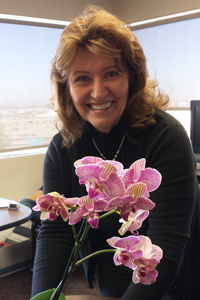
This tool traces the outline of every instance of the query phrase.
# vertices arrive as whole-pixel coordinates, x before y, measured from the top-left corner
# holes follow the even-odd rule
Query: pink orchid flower
[[[148,217],[149,213],[149,211],[147,210],[136,209],[135,212],[131,212],[128,217],[128,221],[124,221],[123,219],[120,219],[120,222],[123,223],[121,227],[118,232],[119,232],[120,235],[124,235],[127,231],[129,231],[133,234],[135,234],[134,232],[139,229],[142,225],[142,222]]]
[[[66,198],[62,196],[58,193],[57,192],[53,192],[48,194],[47,194],[40,197],[36,200],[37,202],[36,206],[33,207],[33,210],[37,211],[41,210],[41,217],[40,215],[41,220],[49,219],[50,221],[55,220],[60,214],[65,222],[66,220],[67,222],[69,215],[69,210],[76,205],[79,199],[80,198]]]
[[[147,194],[147,188],[146,184],[140,182],[129,186],[125,193],[126,193],[126,195],[121,197],[116,197],[110,200],[106,208],[111,210],[117,207],[118,211],[119,210],[122,217],[125,221],[128,221],[128,218],[131,213],[137,213],[135,212],[139,210],[137,209],[148,210],[152,209],[156,206],[155,205],[151,200],[145,197]]]
[[[108,244],[113,247],[118,249],[117,250],[113,257],[115,265],[120,265],[122,264],[132,269],[138,267],[135,263],[135,259],[143,256],[143,252],[142,248],[146,241],[146,237],[144,236],[137,236],[139,237],[133,236],[128,236],[130,237],[121,238],[117,237],[113,237],[107,240]]]
[[[107,196],[111,198],[117,196],[123,196],[125,192],[124,184],[122,180],[119,175],[123,169],[123,165],[116,161],[105,161],[99,158],[91,157],[85,157],[84,159],[76,161],[74,165],[76,168],[76,174],[79,178],[80,184],[85,184],[88,192],[88,196],[91,198],[97,197],[95,196],[100,195],[103,197]]]
[[[135,259],[136,268],[134,271],[133,276],[132,278],[134,283],[136,283],[140,282],[140,283],[148,285],[154,282],[155,282],[157,275],[158,277],[158,273],[155,269],[162,258],[163,256],[163,252],[161,248],[156,245],[152,244],[150,239],[147,236],[146,241],[146,243],[142,246],[143,252],[143,256]]]
[[[97,212],[105,211],[104,210],[107,204],[107,202],[104,198],[104,200],[94,199],[96,198],[91,199],[87,196],[83,196],[85,197],[80,198],[78,202],[79,207],[76,211],[71,213],[69,219],[69,224],[72,225],[76,224],[76,223],[80,222],[84,215],[85,217],[86,215],[86,219],[93,229],[94,228],[98,228],[99,216]]]
[[[144,266],[145,267],[138,267],[134,270],[133,274],[132,279],[135,284],[139,283],[139,282],[143,284],[148,285],[153,284],[151,283],[155,282],[156,278],[158,275],[157,269],[156,271],[155,268],[158,265],[156,263],[154,267],[154,268],[149,268],[147,264],[147,262],[145,259]],[[139,262],[139,259],[138,260]]]
[[[124,169],[121,175],[126,188],[126,189],[132,184],[137,182],[141,182],[146,184],[147,188],[147,192],[150,192],[156,189],[157,189],[161,182],[161,175],[156,169],[148,168],[145,169],[146,160],[143,158],[138,160],[131,165],[129,169]]]

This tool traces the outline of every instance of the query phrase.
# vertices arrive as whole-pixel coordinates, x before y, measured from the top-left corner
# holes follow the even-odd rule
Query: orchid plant
[[[149,210],[153,209],[155,205],[149,198],[149,193],[157,189],[161,182],[161,175],[157,170],[150,168],[145,168],[146,162],[144,158],[138,160],[131,165],[129,169],[125,169],[121,163],[116,161],[105,161],[97,157],[85,157],[74,163],[76,175],[79,177],[79,183],[86,186],[87,195],[80,198],[66,198],[55,192],[42,196],[37,199],[37,204],[33,209],[37,211],[41,210],[41,220],[48,219],[52,221],[56,219],[59,215],[72,226],[75,240],[75,245],[61,281],[57,288],[40,293],[33,297],[32,300],[58,300],[66,299],[61,292],[65,280],[72,274],[74,270],[86,260],[104,252],[113,252],[115,265],[123,265],[133,270],[133,274],[132,279],[135,284],[140,283],[148,285],[156,281],[158,274],[156,267],[163,255],[161,248],[152,244],[150,239],[145,236],[140,236],[137,231],[142,226],[142,222],[149,216]],[[122,238],[115,236],[106,241],[112,248],[107,249],[95,252],[78,261],[79,251],[85,239],[90,228],[98,228],[99,221],[103,218],[107,217],[113,213],[118,213],[121,217],[120,221],[122,225],[118,232],[122,237],[128,230],[132,235]],[[79,233],[76,232],[75,224],[81,221],[83,220]]]

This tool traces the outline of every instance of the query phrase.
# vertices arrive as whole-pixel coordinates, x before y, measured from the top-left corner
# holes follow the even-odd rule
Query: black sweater
[[[174,297],[177,293],[181,299],[194,300],[199,299],[200,291],[198,279],[200,278],[200,261],[199,256],[200,242],[199,201],[200,203],[199,190],[196,177],[194,157],[190,142],[186,133],[181,124],[167,113],[158,110],[155,116],[156,124],[142,129],[127,129],[121,121],[108,135],[97,132],[90,124],[86,124],[82,137],[75,147],[68,149],[62,146],[62,138],[60,134],[56,135],[50,144],[45,158],[44,169],[44,193],[56,191],[67,197],[80,197],[86,194],[85,188],[79,185],[78,178],[75,174],[74,162],[78,159],[88,156],[100,156],[92,141],[92,137],[101,151],[107,159],[112,160],[126,131],[126,137],[117,159],[127,168],[135,161],[141,158],[146,158],[146,167],[156,168],[162,175],[162,182],[160,187],[155,191],[151,193],[150,198],[156,205],[147,218],[138,233],[149,236],[153,244],[160,246],[163,250],[163,258],[157,267],[158,275],[156,283],[149,286],[131,283],[121,300],[160,300],[167,292]],[[105,218],[97,230],[108,231],[111,237],[116,234],[120,226],[117,217]],[[38,244],[42,243],[42,227]],[[39,263],[39,259],[36,258],[35,269]]]

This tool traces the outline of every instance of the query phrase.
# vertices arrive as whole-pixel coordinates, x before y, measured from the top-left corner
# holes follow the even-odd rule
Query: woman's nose
[[[91,97],[95,99],[97,101],[101,101],[107,94],[108,93],[107,88],[105,82],[101,79],[97,78],[93,80],[93,83],[91,93]]]

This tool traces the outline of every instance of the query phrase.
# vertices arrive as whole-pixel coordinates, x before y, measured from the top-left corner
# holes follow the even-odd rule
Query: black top
[[[156,168],[162,175],[162,182],[159,188],[150,194],[150,199],[157,205],[150,212],[148,219],[144,221],[142,226],[139,230],[139,234],[148,235],[153,244],[160,246],[163,250],[163,258],[157,267],[158,275],[156,283],[149,286],[131,283],[122,300],[150,300],[161,299],[167,292],[171,294],[178,292],[182,299],[198,299],[199,292],[200,264],[199,254],[200,244],[200,224],[199,219],[200,215],[199,208],[200,204],[199,189],[195,172],[195,160],[189,139],[182,125],[170,115],[162,111],[158,110],[155,116],[156,124],[142,129],[128,129],[121,122],[107,134],[99,133],[90,124],[86,123],[82,138],[78,141],[75,147],[68,149],[62,146],[62,138],[60,134],[56,135],[50,144],[45,158],[44,169],[44,194],[54,191],[58,192],[66,197],[80,197],[86,194],[85,187],[79,185],[79,180],[75,173],[74,162],[78,159],[88,156],[100,156],[92,141],[94,139],[98,147],[107,159],[112,160],[126,131],[126,137],[117,158],[127,169],[135,161],[141,158],[146,158],[146,167]],[[118,218],[114,215],[110,218],[103,219],[98,230],[107,230],[112,238],[113,231],[116,236],[119,226]]]

